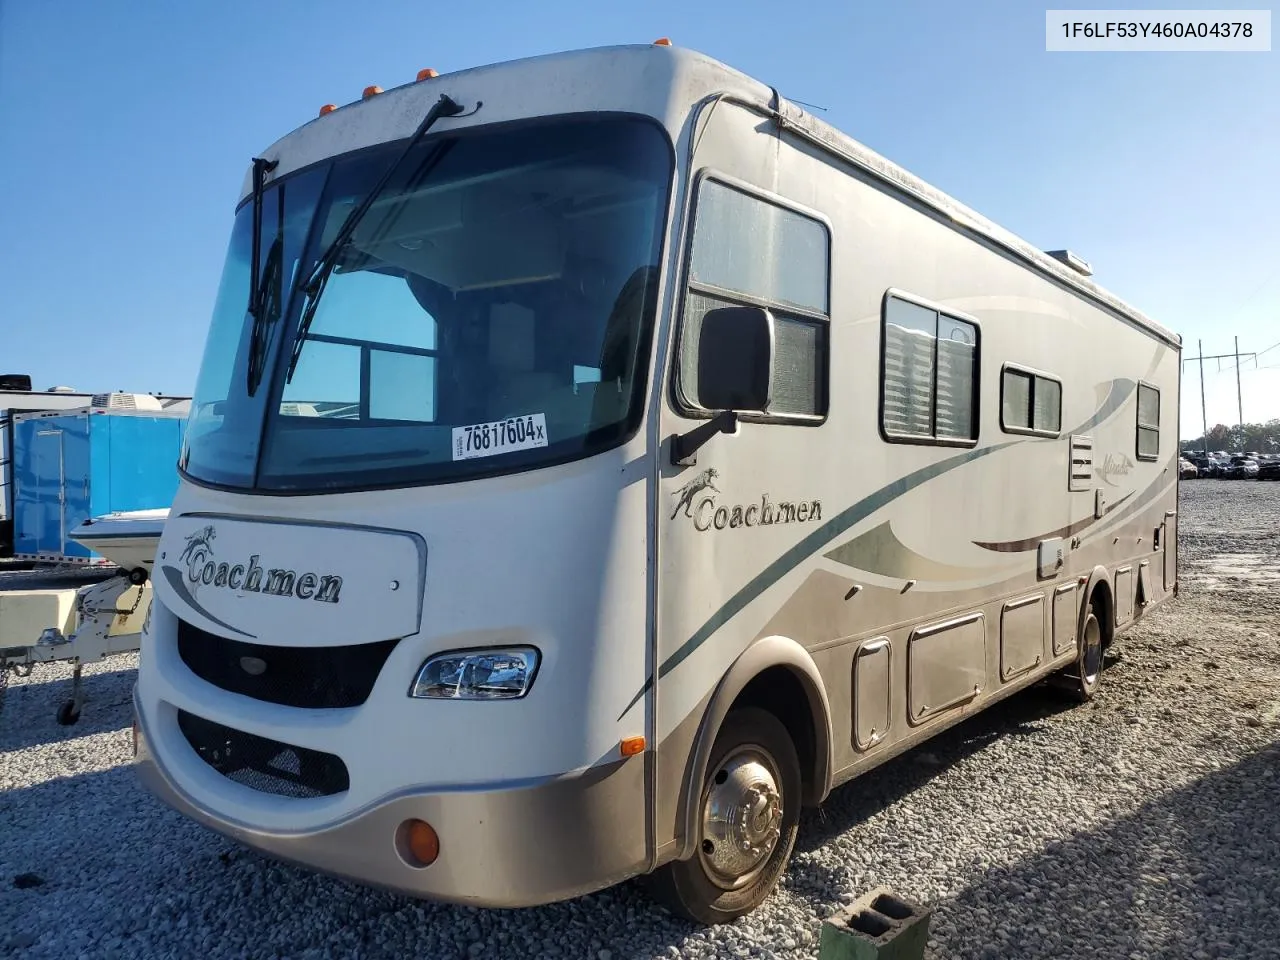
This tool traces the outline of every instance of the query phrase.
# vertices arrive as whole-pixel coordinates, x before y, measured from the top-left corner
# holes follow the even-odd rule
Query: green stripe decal
[[[896,499],[934,478],[976,460],[1023,441],[1018,440],[971,450],[958,456],[929,465],[904,476],[878,490],[847,508],[806,536],[780,556],[736,593],[722,606],[687,640],[662,663],[658,671],[658,678],[665,677],[686,659],[718,630],[784,576],[832,540]],[[619,720],[646,694],[654,683],[651,675],[623,711]]]

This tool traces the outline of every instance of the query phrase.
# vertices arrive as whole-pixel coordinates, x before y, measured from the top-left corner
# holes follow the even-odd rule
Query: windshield
[[[415,148],[356,226],[339,254],[303,336],[297,337],[304,296],[299,290],[287,301],[289,323],[265,323],[265,375],[256,395],[247,395],[245,365],[252,346],[252,319],[246,315],[252,205],[239,212],[195,398],[183,466],[194,478],[218,484],[300,492],[423,483],[504,472],[588,455],[626,440],[640,424],[670,169],[670,147],[660,128],[645,120],[596,118],[429,140]],[[283,279],[288,291],[307,278],[348,217],[403,148],[391,144],[286,180],[264,191],[262,250],[276,238],[283,189]]]
[[[273,364],[282,323],[283,294],[264,298],[256,343],[252,315],[248,312],[253,219],[252,203],[245,203],[236,215],[198,377],[180,463],[191,476],[214,483],[236,486],[251,486],[258,457],[262,421],[269,391],[264,383],[250,393],[250,363],[255,354],[258,371]],[[263,193],[259,277],[277,278],[280,289],[287,293],[296,278],[308,230],[324,180],[323,171],[312,171],[286,180]]]

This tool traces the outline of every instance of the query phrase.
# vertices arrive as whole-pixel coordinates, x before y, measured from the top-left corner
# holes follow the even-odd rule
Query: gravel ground
[[[491,912],[416,902],[271,863],[171,813],[143,792],[127,768],[132,660],[123,656],[86,670],[90,701],[78,726],[58,728],[53,713],[69,692],[69,668],[39,666],[29,680],[11,679],[0,730],[0,950],[18,957],[556,957],[595,960],[670,957],[816,957],[820,919],[872,886],[883,884],[934,907],[929,954],[933,958],[1280,958],[1280,484],[1204,481],[1183,483],[1181,595],[1114,646],[1098,701],[1070,709],[1051,693],[1035,690],[1013,698],[835,793],[820,812],[805,814],[793,865],[776,894],[753,916],[713,930],[696,930],[653,907],[631,883],[578,901],[527,911]]]

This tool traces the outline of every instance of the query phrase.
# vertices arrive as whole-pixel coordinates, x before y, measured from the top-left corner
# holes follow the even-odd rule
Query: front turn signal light
[[[430,866],[438,858],[440,850],[439,838],[435,829],[425,821],[417,819],[410,819],[403,822],[397,832],[396,845],[406,863],[417,868]]]

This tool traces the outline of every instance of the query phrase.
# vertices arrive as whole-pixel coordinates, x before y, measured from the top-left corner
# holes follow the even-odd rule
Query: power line
[[[1280,347],[1280,341],[1278,341],[1272,345],[1257,353],[1257,356],[1261,356],[1278,347]]]
[[[1280,274],[1280,269],[1277,269],[1268,276],[1242,301],[1238,305],[1233,316],[1238,316],[1245,306],[1274,279]]]
[[[1203,436],[1205,453],[1208,454],[1207,410],[1205,400],[1204,384],[1203,361],[1207,359],[1224,359],[1229,357],[1234,359],[1237,383],[1237,391],[1239,426],[1243,431],[1242,391],[1240,376],[1240,361],[1242,357],[1253,357],[1256,365],[1256,353],[1243,354],[1239,352],[1238,335],[1235,339],[1235,349],[1233,354],[1212,355],[1208,356],[1204,355],[1202,341],[1198,341],[1199,356],[1183,358],[1183,362],[1199,361],[1200,368]],[[1219,368],[1219,373],[1224,372]]]

